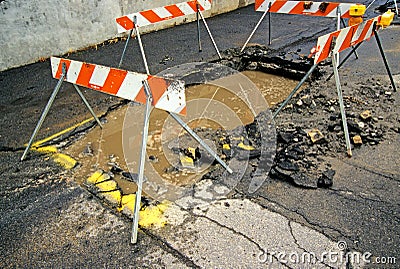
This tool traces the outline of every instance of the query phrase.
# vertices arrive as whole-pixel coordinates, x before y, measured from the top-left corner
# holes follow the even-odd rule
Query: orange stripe
[[[129,30],[133,29],[135,27],[133,21],[126,16],[118,18],[117,17],[116,22],[120,25],[124,28],[124,29]]]
[[[89,87],[89,82],[93,73],[94,69],[95,69],[95,65],[90,64],[86,63],[83,63],[80,72],[76,81],[76,84],[90,88]]]
[[[368,20],[370,21],[367,21],[363,30],[359,38],[355,43],[356,44],[361,42],[370,37],[366,37],[367,34],[369,30],[369,29],[374,26],[372,26],[373,20]],[[372,30],[371,35],[371,36],[375,34],[374,33]]]
[[[269,11],[271,12],[275,12],[276,13],[285,5],[287,1],[277,1],[273,2]]]
[[[148,78],[148,84],[149,82],[150,89],[155,89],[151,91],[153,92],[152,93],[153,101],[153,105],[157,104],[160,99],[163,95],[167,89],[169,85],[169,82],[162,78],[149,76],[151,77]]]
[[[155,12],[151,10],[146,10],[148,11],[143,11],[139,13],[144,16],[146,19],[152,23],[154,23],[164,20],[158,16]]]
[[[182,115],[186,115],[187,113],[187,107],[186,106],[179,112],[178,113]]]
[[[338,51],[340,52],[350,47],[350,44],[353,37],[356,32],[357,28],[358,28],[357,25],[356,26],[352,26],[348,32],[345,38],[340,46],[339,50]]]
[[[259,10],[257,9],[262,5],[265,0],[255,0],[255,10]]]
[[[59,64],[58,67],[55,77],[57,79],[59,79],[61,77],[62,71],[62,66],[64,62],[66,65],[67,70],[66,68],[66,70],[67,72],[71,63],[71,61],[66,59],[61,59]]]
[[[197,8],[196,3],[198,1],[190,1],[186,3],[192,8],[194,12],[197,12]],[[202,9],[201,5],[199,3],[200,9],[200,10]]]
[[[169,5],[171,6],[166,6],[165,9],[169,11],[173,16],[174,17],[179,17],[185,15],[176,5]]]
[[[116,95],[118,92],[128,72],[124,70],[116,69],[110,69],[110,71],[105,82],[103,88],[100,90],[111,94]]]
[[[319,57],[316,62],[317,64],[321,62],[326,59],[329,55],[332,41],[333,35],[334,34],[331,34],[328,39],[326,43],[324,45],[322,49],[320,48],[318,49],[322,50],[321,55],[320,53]]]
[[[289,14],[303,14],[304,12],[304,3],[302,2],[298,2],[300,3],[297,3],[293,9],[289,11],[288,15]]]

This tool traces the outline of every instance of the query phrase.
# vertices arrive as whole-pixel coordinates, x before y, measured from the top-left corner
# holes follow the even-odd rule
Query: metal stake
[[[392,74],[389,66],[383,49],[378,33],[376,30],[376,23],[373,28],[374,33],[376,41],[380,51],[383,61],[390,79],[392,86],[394,90],[395,92],[396,90],[395,82],[394,82]]]
[[[88,102],[79,88],[76,84],[73,84],[73,85],[75,88],[77,92],[88,109],[100,127],[100,128],[104,128],[103,127],[100,121],[96,115]]]
[[[311,75],[318,65],[319,64],[314,64],[311,68],[302,79],[281,105],[273,115],[272,119],[276,119],[275,118],[279,112],[283,109],[294,95],[305,82],[308,78]]]
[[[201,40],[200,25],[200,20],[199,11],[200,13],[199,5],[200,4],[196,3],[197,12],[196,12],[197,28],[198,38],[199,52],[203,51],[202,50]]]
[[[133,32],[133,29],[130,30],[132,31],[130,31],[125,44],[123,52],[121,56],[120,63],[119,61],[118,68],[122,67],[121,66],[123,61],[127,48],[129,41]]]
[[[334,70],[337,92],[339,100],[340,109],[342,120],[345,137],[346,143],[347,153],[351,158],[352,154],[351,147],[348,129],[346,116],[341,87],[339,75],[337,66],[337,62],[336,60],[337,54],[332,54],[332,65]]]
[[[201,11],[200,10],[198,11],[204,24],[207,31],[213,44],[216,51],[220,59],[222,59],[222,57],[216,44],[210,30],[204,17]]]
[[[356,44],[356,46],[352,47],[352,51],[348,54],[346,56],[341,62],[338,66],[338,69],[340,69],[340,68],[350,57],[353,53],[355,53],[358,48],[363,42],[359,42],[361,43]],[[330,80],[330,78],[334,75],[333,71],[328,77],[326,80],[326,81]]]
[[[197,141],[200,145],[218,161],[231,175],[233,172],[229,166],[207,145],[183,120],[175,114],[174,113],[170,113],[171,116]]]
[[[137,243],[138,226],[139,218],[139,213],[141,205],[141,199],[142,189],[144,174],[145,161],[146,155],[146,150],[148,134],[149,122],[151,108],[152,98],[151,92],[147,80],[143,80],[144,90],[147,98],[146,100],[144,121],[144,125],[143,129],[141,150],[140,155],[138,175],[137,190],[135,200],[135,204],[133,218],[133,222],[131,240],[132,245]]]
[[[268,45],[271,45],[271,41],[272,43],[271,38],[272,32],[271,27],[272,29],[271,22],[271,12],[269,12],[269,11],[271,7],[272,3],[270,1],[268,9],[268,16],[269,24],[268,22],[269,30],[269,35],[268,39],[269,37]]]
[[[397,1],[395,0],[394,1],[396,12],[398,18],[399,16],[399,10],[397,5]]]
[[[65,78],[66,74],[66,67],[65,63],[63,63],[62,68],[62,73],[58,82],[54,89],[50,98],[37,124],[26,148],[20,160],[23,161],[27,155],[28,151],[32,145],[35,138],[45,119],[56,97]]]
[[[341,30],[340,29],[341,12],[340,6],[338,6],[337,9],[337,31]],[[337,52],[336,55],[337,65],[339,61],[339,52]]]
[[[253,36],[263,20],[267,14],[268,12],[269,14],[269,9],[265,11],[258,22],[248,38],[242,48],[240,52],[244,52],[243,51]]]
[[[140,49],[142,56],[142,57],[146,71],[147,75],[151,75],[150,74],[146,57],[140,34],[139,27],[136,23],[137,23],[137,19],[135,15],[133,19],[133,20],[136,27],[135,28],[136,33]]]

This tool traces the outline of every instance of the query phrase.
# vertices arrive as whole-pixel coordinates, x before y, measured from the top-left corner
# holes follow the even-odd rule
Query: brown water
[[[125,171],[129,171],[123,154],[122,132],[128,107],[123,107],[109,114],[103,129],[96,128],[67,148],[65,153],[70,155],[80,163],[80,167],[76,170],[75,177],[80,184],[94,172],[99,169],[109,171],[112,164],[116,164]],[[233,128],[238,124],[247,124],[252,122],[254,118],[246,103],[229,91],[219,86],[206,84],[188,87],[185,92],[188,105],[188,115],[197,109],[200,115],[207,113],[210,119],[199,117],[189,121],[188,125],[193,129],[198,127],[215,129],[220,128]],[[195,171],[188,169],[178,172],[168,173],[164,171],[171,166],[171,162],[179,162],[179,155],[171,153],[166,154],[161,141],[168,141],[185,133],[177,124],[169,126],[166,121],[170,120],[167,112],[156,109],[151,112],[150,121],[147,154],[157,160],[146,164],[146,172],[152,166],[163,179],[178,185],[185,185],[190,184],[199,179],[207,170],[207,166],[199,171]],[[298,82],[290,79],[255,71],[246,71],[242,73],[249,78],[257,87],[269,105],[273,105],[285,99]],[[133,157],[128,159],[129,165],[135,172],[137,170],[141,138],[139,132],[129,143],[129,150]],[[134,121],[135,125],[130,127],[138,130],[142,130],[144,106],[129,107],[129,120]],[[212,119],[218,117],[222,117],[218,111],[222,103],[238,116],[238,121],[233,121],[231,126],[225,118]],[[132,193],[136,191],[136,185],[126,180],[120,175],[116,173],[115,178],[124,193]],[[194,142],[189,146],[196,147],[198,142]],[[170,137],[164,137],[164,133],[171,133]],[[86,153],[88,148],[90,153]]]

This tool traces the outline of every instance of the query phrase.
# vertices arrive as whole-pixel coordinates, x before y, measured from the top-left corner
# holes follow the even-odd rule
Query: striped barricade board
[[[271,0],[255,0],[255,10],[264,12],[270,10],[268,11],[272,13],[294,14],[301,15],[317,16],[328,17],[338,17],[338,6],[340,9],[342,19],[343,18],[350,18],[349,11],[351,6],[356,5],[353,3],[325,2],[301,1]],[[270,9],[269,9],[270,3],[271,5]]]
[[[62,66],[64,63],[67,69],[66,74],[65,81],[88,88],[115,96],[132,101],[144,104],[146,103],[146,96],[144,90],[143,81],[147,80],[150,87],[153,99],[153,106],[160,109],[179,114],[186,115],[186,110],[185,89],[183,81],[167,79],[160,77],[143,74],[92,64],[61,58],[51,57],[51,63],[53,78],[60,79],[62,72]]]
[[[358,24],[344,28],[338,31],[333,32],[319,37],[317,43],[315,50],[315,54],[314,63],[317,64],[329,57],[331,52],[336,53],[340,52],[348,48],[364,41],[370,38],[374,35],[374,31],[375,23],[380,23],[381,15],[376,17],[368,20]],[[332,45],[333,38],[337,38],[336,39],[334,47]]]
[[[191,0],[193,1],[184,2],[180,3],[152,9],[138,12],[123,16],[116,19],[118,26],[118,33],[126,32],[135,28],[134,17],[136,17],[136,24],[141,27],[164,21],[188,15],[194,14],[198,11],[197,9],[197,5],[200,11],[209,10],[211,9],[211,0]]]

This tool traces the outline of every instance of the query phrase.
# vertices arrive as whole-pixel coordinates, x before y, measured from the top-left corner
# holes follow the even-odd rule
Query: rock
[[[349,132],[361,133],[362,131],[362,130],[359,126],[359,124],[352,120],[348,120],[347,123],[348,128]]]
[[[296,103],[298,106],[302,106],[303,105],[303,101],[301,99],[296,102]]]
[[[124,170],[123,169],[119,167],[116,163],[109,163],[109,164],[111,167],[110,171],[113,173],[120,173]]]
[[[362,139],[360,135],[357,135],[353,137],[353,141],[355,145],[361,145],[363,144]]]
[[[312,130],[307,133],[307,134],[310,138],[311,140],[314,144],[317,143],[325,141],[323,134],[317,129],[312,129]]]
[[[322,174],[319,178],[317,183],[318,187],[325,187],[323,188],[331,187],[333,184],[333,180],[335,173],[335,171],[331,169],[329,169],[322,173]]]
[[[284,160],[280,162],[276,165],[280,168],[284,170],[291,171],[299,171],[299,169],[298,165],[288,160]]]
[[[284,132],[279,132],[278,137],[278,142],[284,143],[287,144],[291,143],[292,139],[293,141],[294,135],[292,133]]]
[[[318,187],[317,182],[317,180],[313,179],[312,179],[303,173],[299,172],[295,172],[295,173],[291,175],[291,180],[292,178],[293,182],[295,185],[307,188],[312,188],[314,189]]]
[[[361,121],[357,123],[360,129],[364,129],[365,127],[365,123]]]
[[[370,120],[372,118],[372,114],[370,110],[367,110],[363,111],[361,114],[360,112],[360,116],[363,120],[367,121],[365,120]]]

